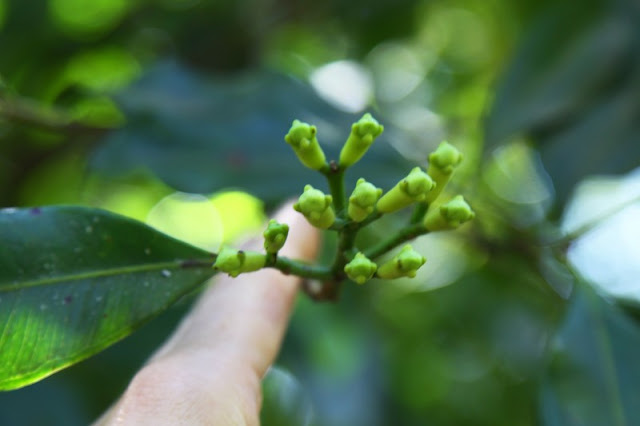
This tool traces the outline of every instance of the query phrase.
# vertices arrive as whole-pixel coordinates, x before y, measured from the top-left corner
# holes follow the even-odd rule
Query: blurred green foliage
[[[640,6],[633,0],[544,1],[470,0],[267,1],[247,0],[26,1],[0,0],[0,206],[27,206],[64,203],[103,207],[144,221],[155,204],[176,190],[209,196],[216,191],[240,189],[263,199],[267,209],[300,192],[306,182],[322,188],[323,182],[300,166],[282,139],[294,117],[316,124],[327,153],[335,158],[349,124],[364,110],[373,111],[386,130],[367,157],[347,174],[353,183],[361,175],[387,190],[414,165],[426,165],[426,155],[446,138],[466,155],[448,191],[465,193],[478,216],[459,239],[424,237],[428,262],[416,279],[348,286],[337,305],[318,305],[300,298],[278,363],[288,371],[275,370],[265,382],[264,424],[364,425],[570,425],[637,424],[637,321],[637,299],[624,299],[626,311],[619,309],[601,281],[597,294],[565,256],[578,233],[564,233],[561,218],[579,181],[593,174],[623,174],[640,164]],[[122,391],[133,373],[173,328],[188,305],[187,299],[129,338],[91,359],[23,390],[0,394],[0,425],[85,424],[98,416]],[[258,208],[247,205],[252,214],[231,225],[227,212],[224,232],[233,235],[255,227]],[[374,240],[399,224],[384,219],[361,238]],[[235,203],[212,198],[221,217]],[[348,111],[335,99],[351,101]]]

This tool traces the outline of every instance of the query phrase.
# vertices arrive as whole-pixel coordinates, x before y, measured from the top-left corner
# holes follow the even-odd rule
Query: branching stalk
[[[346,203],[345,187],[344,182],[344,174],[345,170],[340,167],[333,161],[321,170],[327,179],[331,195],[332,195],[335,210],[339,218],[346,218],[346,211],[345,207]]]
[[[429,232],[422,223],[408,226],[402,229],[392,237],[365,251],[364,253],[367,258],[374,259],[392,250],[398,246],[406,242],[416,238]]]
[[[427,212],[428,208],[429,208],[429,204],[425,202],[421,202],[421,203],[416,204],[410,220],[410,224],[416,224],[421,222]]]
[[[320,266],[314,266],[295,260],[290,259],[286,257],[282,257],[278,256],[274,265],[269,266],[279,270],[286,275],[296,275],[304,278],[315,279],[323,281],[333,279],[333,274],[331,268]]]

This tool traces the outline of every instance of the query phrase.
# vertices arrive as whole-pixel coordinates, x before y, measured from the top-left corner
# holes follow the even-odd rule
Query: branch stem
[[[49,131],[60,132],[74,134],[90,134],[99,135],[111,129],[110,128],[93,126],[74,119],[68,112],[52,108],[46,108],[32,100],[21,98],[15,98],[10,100],[5,97],[0,97],[0,119],[16,124],[31,127],[37,127]]]
[[[284,257],[277,257],[274,264],[268,266],[277,269],[287,275],[296,275],[304,278],[315,279],[323,281],[327,281],[333,279],[333,274],[331,268],[323,266],[314,266],[295,260]]]
[[[414,239],[429,232],[422,223],[411,225],[402,229],[395,235],[388,239],[365,251],[364,253],[366,257],[372,260],[388,252],[401,244]]]
[[[336,211],[336,215],[340,218],[346,218],[346,200],[344,180],[344,174],[345,170],[338,165],[332,160],[329,164],[320,170],[321,172],[327,179],[329,187],[333,200],[333,204]]]
[[[416,205],[413,212],[410,220],[410,224],[416,224],[421,222],[427,212],[428,208],[429,208],[429,204],[425,202],[421,202]]]

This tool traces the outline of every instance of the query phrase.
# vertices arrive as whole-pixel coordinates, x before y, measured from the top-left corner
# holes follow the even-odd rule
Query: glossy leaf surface
[[[49,207],[29,209],[5,209],[0,212],[0,391],[17,388],[36,381],[97,352],[126,336],[181,297],[191,291],[213,274],[211,254],[164,235],[141,223],[100,210],[78,207]]]

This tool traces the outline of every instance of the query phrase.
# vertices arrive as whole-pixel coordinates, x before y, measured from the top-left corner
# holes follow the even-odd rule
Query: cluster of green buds
[[[235,277],[242,273],[254,272],[263,268],[267,265],[269,261],[273,262],[277,257],[277,253],[285,245],[289,230],[289,226],[278,222],[274,219],[271,219],[263,234],[264,240],[264,248],[266,253],[261,253],[256,251],[242,250],[237,250],[225,245],[218,253],[213,267],[217,270],[226,273],[230,276]]]
[[[351,194],[346,197],[344,179],[346,169],[358,162],[385,129],[369,112],[353,125],[337,161],[328,161],[318,140],[318,129],[314,126],[296,119],[284,138],[303,165],[324,175],[328,183],[328,194],[307,184],[292,208],[304,216],[311,225],[324,230],[334,231],[339,234],[337,254],[332,265],[316,266],[277,256],[285,242],[289,231],[288,225],[271,220],[264,232],[264,253],[236,250],[226,247],[219,253],[214,267],[232,276],[266,267],[272,267],[304,277],[317,279],[324,283],[322,288],[336,292],[336,283],[348,279],[360,285],[374,278],[386,279],[413,278],[427,260],[406,242],[429,232],[453,230],[476,216],[461,194],[441,202],[441,196],[455,169],[462,162],[462,154],[452,145],[444,141],[428,156],[428,168],[415,167],[402,179],[386,192],[360,177]],[[360,230],[384,215],[396,212],[414,205],[414,212],[407,224],[389,238],[370,247],[358,247],[356,236]],[[402,246],[391,260],[378,264],[376,259]],[[336,294],[325,294],[326,298],[332,298]]]

